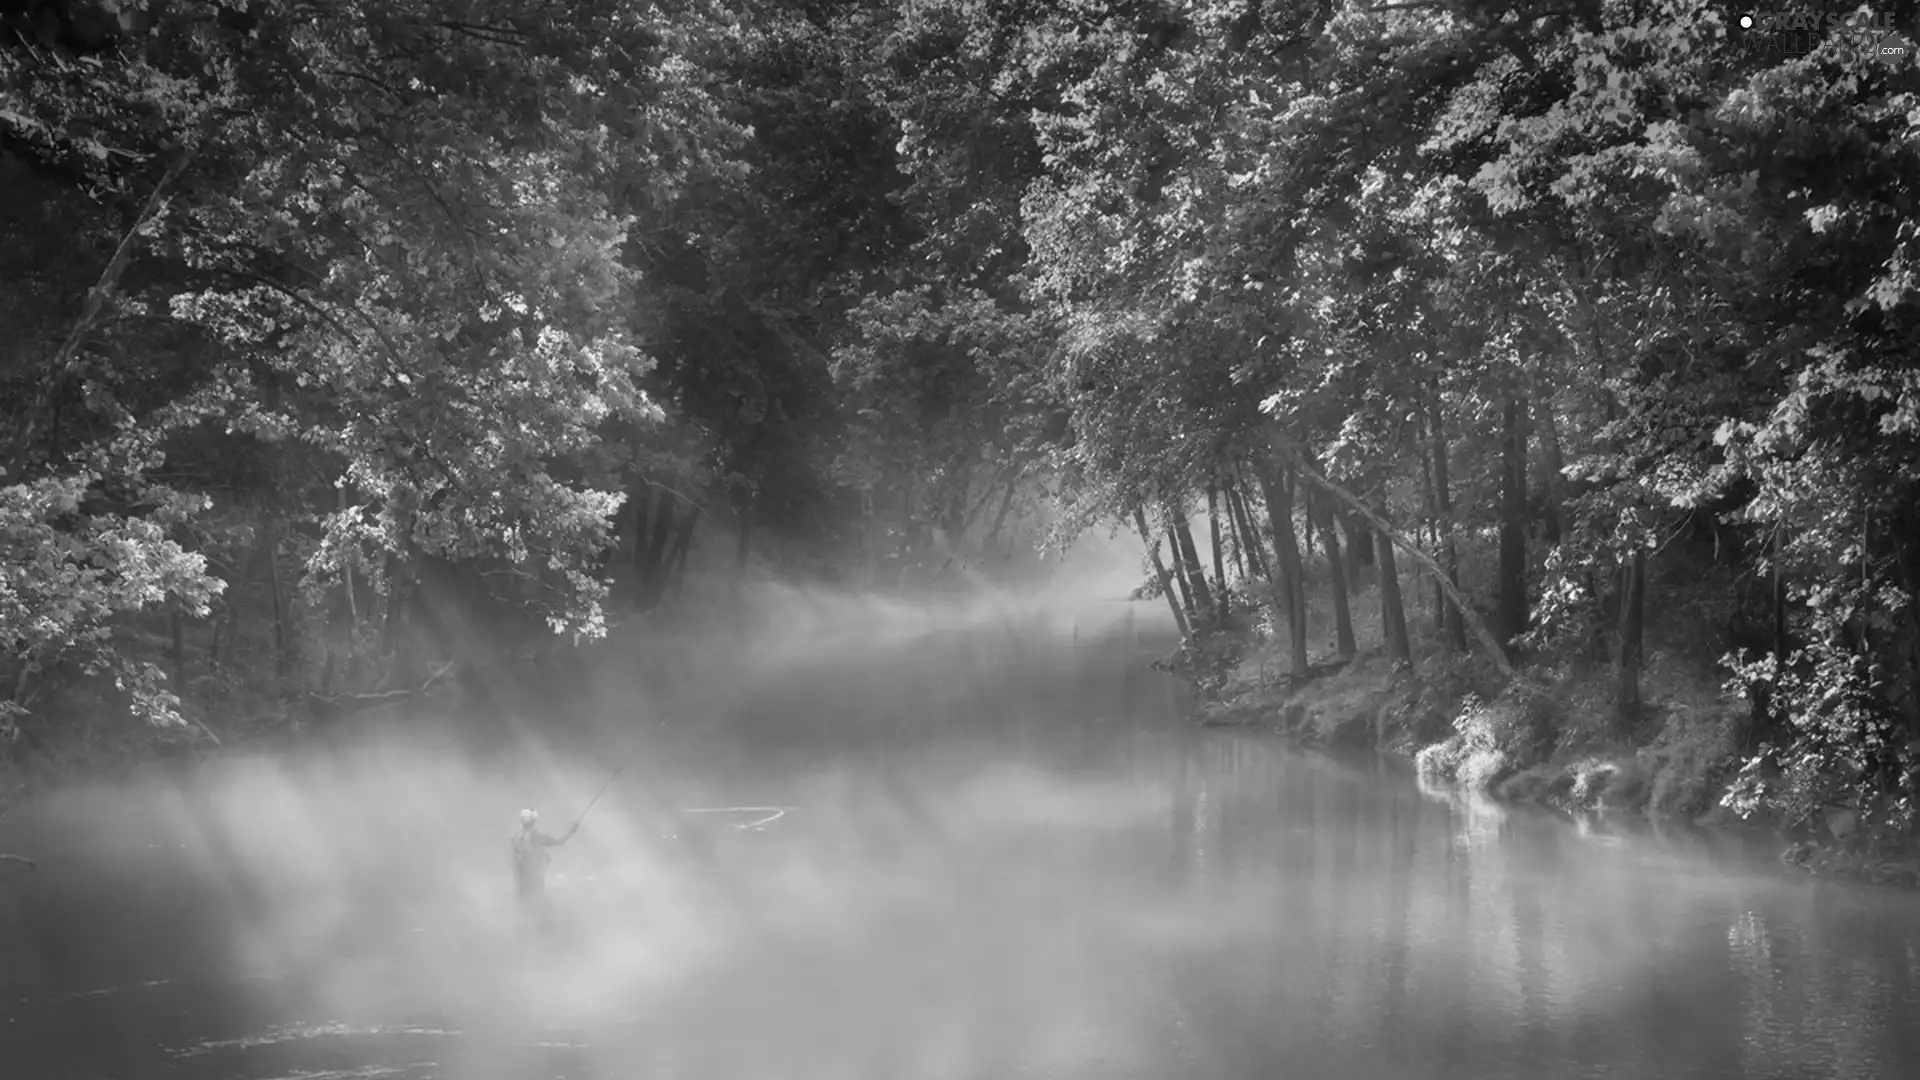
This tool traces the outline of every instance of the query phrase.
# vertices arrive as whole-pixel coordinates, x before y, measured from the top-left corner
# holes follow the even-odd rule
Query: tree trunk
[[[1458,587],[1458,556],[1450,488],[1449,458],[1444,416],[1437,392],[1428,401],[1431,437],[1430,456],[1433,470],[1434,492],[1443,574],[1449,584]],[[1465,628],[1460,609],[1453,605],[1448,605],[1443,628],[1443,640],[1456,651],[1465,652],[1467,648]]]
[[[753,517],[754,500],[751,494],[738,496],[734,501],[736,517],[736,571],[744,571],[748,563]],[[871,504],[869,500],[867,507],[871,519]]]
[[[1370,539],[1373,530],[1365,518],[1350,512],[1343,516],[1343,522],[1349,542],[1348,551],[1350,558],[1348,578],[1351,588],[1357,592],[1362,586],[1363,577],[1362,569],[1374,563],[1374,546]]]
[[[1173,570],[1182,606],[1190,623],[1194,620],[1197,614],[1192,586],[1189,580],[1185,560],[1181,557],[1178,539],[1170,527],[1166,533],[1166,539],[1170,550],[1173,555]]]
[[[1015,497],[1018,478],[1007,481],[1002,500],[989,531],[982,544],[982,551],[988,553],[995,552],[997,542]]]
[[[635,508],[634,517],[634,533],[632,562],[633,576],[631,607],[636,611],[643,610],[649,572],[647,563],[650,534],[650,506],[652,499],[652,484],[642,480],[630,496]]]
[[[969,450],[955,453],[942,473],[942,481],[933,494],[934,506],[931,515],[932,523],[945,532],[948,544],[959,545],[972,516],[968,511],[968,499],[971,489],[972,479],[968,461],[972,455]]]
[[[284,599],[277,568],[277,536],[270,524],[263,524],[260,531],[260,550],[266,564],[271,597],[276,655],[276,672],[283,677],[292,670],[294,663],[290,634],[287,622]]]
[[[1375,532],[1380,597],[1382,608],[1382,623],[1386,646],[1391,657],[1401,663],[1412,664],[1412,657],[1404,609],[1398,581],[1393,538],[1385,531]]]
[[[1272,559],[1267,562],[1270,591],[1276,604],[1275,613],[1276,625],[1291,629],[1299,578],[1297,565],[1290,566],[1282,555],[1273,509],[1273,495],[1270,489],[1271,479],[1256,461],[1250,467],[1267,513],[1268,524],[1265,534],[1261,533],[1257,515],[1249,498],[1247,502],[1248,518],[1252,534],[1260,538],[1258,542],[1264,556],[1268,551],[1267,545],[1270,541]]]
[[[226,663],[226,651],[231,640],[231,632],[233,625],[232,608],[230,604],[221,609],[220,617],[214,621],[208,655],[209,668],[220,669]]]
[[[401,672],[402,626],[406,591],[402,579],[404,567],[398,553],[390,553],[385,563],[387,592],[385,616],[382,634],[382,653],[387,665],[387,678],[382,690],[397,684]]]
[[[1768,689],[1767,727],[1770,732],[1773,725],[1783,718],[1777,714],[1777,690],[1785,676],[1791,649],[1788,631],[1787,608],[1787,592],[1784,580],[1784,526],[1776,521],[1772,537],[1772,559],[1771,604],[1774,671],[1774,679]]]
[[[1142,507],[1137,503],[1134,509],[1135,522],[1143,543],[1146,548],[1162,595],[1166,598],[1182,641],[1187,640],[1191,635],[1191,630],[1178,602],[1167,570],[1160,557],[1158,545],[1148,528]]]
[[[1000,490],[1003,484],[1010,483],[1016,471],[1015,466],[1009,465],[997,471],[993,477],[988,480],[978,498],[974,500],[965,515],[962,530],[970,529],[981,511],[996,491]]]
[[[1429,552],[1437,554],[1440,550],[1440,534],[1438,530],[1433,466],[1431,455],[1422,455],[1422,507],[1424,516],[1423,529]],[[1436,634],[1444,631],[1445,611],[1444,595],[1437,580],[1432,582],[1433,592],[1433,605],[1431,613]]]
[[[1616,704],[1621,722],[1630,724],[1638,717],[1641,705],[1640,684],[1643,665],[1643,641],[1646,562],[1645,551],[1636,548],[1631,558],[1620,568],[1618,642],[1615,665],[1616,687]]]
[[[1229,481],[1227,491],[1230,510],[1243,536],[1245,554],[1250,557],[1254,572],[1260,577],[1271,582],[1272,576],[1266,557],[1266,547],[1255,527],[1243,493],[1242,486],[1236,477]]]
[[[1441,635],[1444,641],[1449,608],[1444,599],[1444,591],[1437,580],[1432,580],[1432,618],[1435,632]],[[1434,553],[1440,551],[1441,537],[1436,524],[1429,523],[1427,540],[1429,552]]]
[[[216,635],[217,643],[212,661],[223,666],[227,664],[238,644],[237,630],[241,603],[251,584],[259,554],[258,544],[238,566],[233,577],[229,579],[220,599],[223,605],[221,632]]]
[[[647,544],[638,610],[642,612],[652,611],[664,594],[666,583],[666,558],[674,524],[676,496],[662,488],[653,521],[652,535]]]
[[[1198,619],[1209,619],[1216,608],[1195,543],[1192,537],[1189,521],[1177,501],[1168,506],[1172,524],[1179,545],[1177,549],[1192,590],[1193,609]]]
[[[1776,523],[1772,538],[1772,571],[1771,591],[1773,650],[1776,666],[1783,671],[1790,652],[1787,625],[1787,592],[1784,582],[1783,564],[1784,544],[1783,527]]]
[[[1337,655],[1343,658],[1352,658],[1357,652],[1348,594],[1346,572],[1338,536],[1334,524],[1335,514],[1325,497],[1313,500],[1313,516],[1322,540],[1322,545],[1328,562],[1335,621]]]
[[[1315,555],[1314,500],[1312,490],[1308,489],[1297,491],[1295,501],[1299,507],[1304,527],[1299,533],[1303,572],[1303,581],[1310,581],[1310,575],[1305,569],[1311,565]],[[1291,490],[1298,485],[1289,477],[1287,481]]]
[[[904,539],[901,555],[910,557],[919,551],[922,543],[923,525],[915,518],[915,485],[910,477],[903,486],[901,497],[901,516]]]
[[[1273,465],[1262,468],[1256,465],[1256,473],[1261,486],[1275,540],[1276,561],[1279,568],[1279,577],[1286,582],[1284,605],[1280,613],[1289,630],[1291,671],[1298,676],[1306,676],[1309,666],[1306,626],[1305,583],[1292,515],[1292,493],[1285,477],[1275,477]]]
[[[1536,410],[1540,431],[1546,471],[1542,479],[1544,499],[1544,539],[1550,545],[1558,545],[1563,537],[1565,498],[1564,456],[1550,394],[1539,397]]]
[[[681,522],[668,558],[670,573],[671,588],[675,595],[681,595],[683,590],[692,539],[702,511],[696,506],[692,513],[686,516]]]
[[[441,616],[440,603],[454,604],[456,612],[463,607],[458,598],[463,583],[459,569],[454,564],[431,557],[423,557],[419,562],[408,604],[409,623],[422,636],[436,646],[435,657],[441,660],[458,660],[467,646],[461,639],[472,634],[463,621],[463,632],[457,633]]]
[[[1227,522],[1227,532],[1231,540],[1232,560],[1239,578],[1243,582],[1248,581],[1249,571],[1245,536],[1235,509],[1233,498],[1233,490],[1230,482],[1222,482],[1221,487],[1221,498]]]
[[[78,381],[86,362],[81,349],[97,324],[111,313],[110,298],[130,264],[136,239],[151,217],[165,205],[163,194],[193,160],[194,150],[174,154],[129,227],[123,233],[105,268],[85,295],[82,310],[53,356],[45,375],[32,381],[40,388],[17,419],[9,453],[9,483],[18,483],[25,477],[33,440],[45,414],[57,412],[68,384]]]
[[[1217,602],[1216,619],[1223,624],[1228,614],[1229,594],[1225,570],[1223,536],[1220,523],[1217,485],[1210,481],[1206,488],[1208,521],[1212,551],[1212,559],[1215,577],[1214,589]]]
[[[352,558],[343,561],[342,572],[342,587],[348,619],[348,640],[350,644],[357,635],[359,619],[357,590]]]
[[[1303,463],[1301,469],[1309,481],[1332,496],[1372,526],[1373,530],[1386,536],[1428,573],[1444,579],[1437,564],[1407,538],[1393,530],[1388,523],[1350,492],[1321,475],[1309,465]],[[1459,609],[1469,631],[1503,675],[1510,680],[1519,680],[1519,673],[1492,632],[1471,608],[1465,596],[1450,581],[1445,585],[1448,602]]]
[[[179,602],[169,604],[170,643],[168,656],[173,668],[172,678],[177,681],[184,680],[184,619]]]
[[[1524,400],[1516,395],[1508,399],[1504,411],[1502,497],[1499,539],[1499,581],[1497,607],[1500,639],[1511,660],[1518,655],[1517,639],[1526,632],[1528,613],[1525,534],[1527,519],[1526,479],[1526,409]]]

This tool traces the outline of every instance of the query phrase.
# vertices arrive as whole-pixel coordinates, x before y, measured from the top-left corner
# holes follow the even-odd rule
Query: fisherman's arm
[[[575,822],[566,833],[558,837],[549,836],[542,833],[536,833],[536,843],[548,847],[557,847],[565,844],[572,837],[579,827],[579,822]]]

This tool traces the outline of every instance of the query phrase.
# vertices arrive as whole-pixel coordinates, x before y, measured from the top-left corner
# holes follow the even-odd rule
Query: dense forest
[[[853,583],[897,589],[903,551],[978,562],[1015,546],[1011,521],[1045,519],[1054,547],[1089,529],[1127,529],[1149,545],[1145,593],[1164,595],[1185,635],[1255,627],[1295,676],[1374,646],[1403,669],[1481,664],[1501,695],[1577,679],[1603,690],[1608,735],[1643,740],[1699,719],[1647,692],[1656,653],[1705,665],[1739,722],[1726,736],[1731,806],[1793,820],[1846,806],[1879,836],[1910,833],[1920,769],[1920,66],[1905,36],[1915,5],[1853,10],[1789,3],[1755,15],[1698,1],[1046,0],[386,0],[46,0],[6,5],[0,27],[0,393],[8,419],[0,484],[0,740],[17,759],[108,699],[188,738],[245,681],[322,697],[395,691],[507,640],[471,641],[471,604],[517,613],[520,635],[601,636],[616,613],[661,613],[696,546],[746,563],[759,538],[809,546]]]

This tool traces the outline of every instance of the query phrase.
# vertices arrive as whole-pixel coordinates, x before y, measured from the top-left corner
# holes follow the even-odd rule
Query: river
[[[671,703],[644,697],[616,662],[578,687],[601,726],[549,750],[479,751],[425,722],[289,755],[234,755],[195,770],[64,792],[9,821],[0,848],[38,855],[38,870],[0,863],[0,1076],[11,1078],[898,1078],[1222,1078],[1911,1077],[1920,1063],[1920,906],[1910,894],[1798,878],[1735,840],[1585,824],[1424,790],[1400,767],[1304,754],[1268,737],[1191,727],[1181,687],[1146,666],[1168,643],[1153,605],[1105,605],[1069,613],[868,632],[826,626]],[[545,916],[517,911],[509,892],[505,844],[521,804],[560,830],[606,779],[636,732],[643,749],[556,857]]]

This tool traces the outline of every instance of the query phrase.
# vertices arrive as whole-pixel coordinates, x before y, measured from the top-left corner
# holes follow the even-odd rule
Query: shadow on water
[[[424,719],[293,756],[240,758],[116,788],[68,791],[43,803],[26,824],[41,870],[7,876],[0,895],[0,1074],[39,1077],[1199,1077],[1902,1076],[1920,1053],[1920,931],[1909,896],[1800,881],[1716,844],[1595,830],[1419,787],[1399,771],[1299,754],[1269,740],[1182,724],[1183,691],[1145,665],[1171,643],[1149,605],[1086,605],[1050,614],[962,606],[934,615],[808,599],[803,629],[718,658],[677,657],[678,684],[613,646],[573,686],[574,709],[509,725],[573,734],[484,748]],[[638,737],[643,751],[556,859],[545,913],[519,911],[511,895],[505,842],[521,804],[562,828]]]

